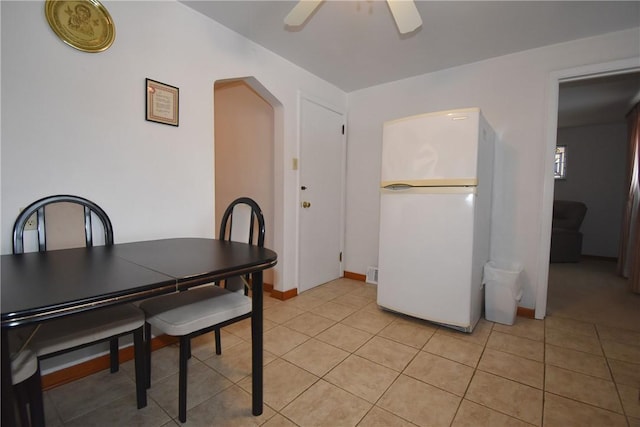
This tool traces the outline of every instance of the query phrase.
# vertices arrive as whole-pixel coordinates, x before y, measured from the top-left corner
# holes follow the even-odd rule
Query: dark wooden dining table
[[[29,325],[104,307],[136,301],[239,275],[251,274],[252,291],[252,413],[257,416],[263,413],[263,271],[277,264],[277,256],[274,251],[247,244],[202,238],[174,238],[126,243],[104,246],[29,253],[14,255],[1,255],[0,301],[2,340],[1,344],[2,426],[16,425],[11,377],[11,366],[8,342],[8,332],[11,328]]]

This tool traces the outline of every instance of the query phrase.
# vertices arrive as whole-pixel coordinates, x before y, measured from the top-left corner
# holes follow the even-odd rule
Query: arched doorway
[[[265,219],[266,228],[265,247],[273,248],[277,229],[275,219],[275,172],[274,167],[275,121],[274,98],[270,96],[264,97],[265,90],[254,78],[238,78],[215,81],[214,88],[214,177],[215,230],[219,230],[221,216],[229,203],[238,197],[245,196],[254,199],[262,208]],[[264,279],[267,290],[274,285],[274,270],[265,271]]]

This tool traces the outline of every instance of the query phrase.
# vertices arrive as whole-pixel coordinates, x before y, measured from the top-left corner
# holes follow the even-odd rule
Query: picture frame
[[[178,127],[179,125],[179,88],[147,78],[145,79],[145,95],[146,99],[145,116],[146,120]]]

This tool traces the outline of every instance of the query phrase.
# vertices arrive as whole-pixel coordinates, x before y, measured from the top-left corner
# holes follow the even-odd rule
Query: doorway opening
[[[276,233],[280,232],[276,224],[276,205],[277,191],[275,167],[275,152],[276,118],[280,104],[254,77],[220,80],[214,82],[214,179],[215,231],[219,230],[221,218],[227,206],[238,197],[249,197],[256,201],[262,209],[265,220],[265,247],[275,248]],[[264,272],[265,289],[274,289],[277,274],[272,268]]]
[[[550,77],[547,140],[545,163],[545,177],[543,203],[542,231],[540,237],[540,256],[539,275],[535,313],[536,318],[543,319],[547,313],[550,261],[549,252],[551,245],[552,215],[554,198],[584,198],[595,197],[584,189],[588,184],[582,185],[582,194],[572,193],[566,184],[570,184],[571,174],[571,152],[577,150],[577,158],[586,157],[586,161],[596,162],[600,159],[597,154],[589,155],[588,147],[580,145],[580,132],[586,131],[578,128],[579,124],[578,119],[567,112],[561,110],[562,103],[567,104],[566,99],[561,99],[562,91],[598,83],[604,83],[622,79],[630,73],[637,73],[640,69],[631,61],[624,60],[553,73]],[[575,140],[574,147],[567,147],[566,159],[567,173],[566,181],[562,182],[557,186],[554,174],[556,159],[556,145],[565,145],[566,139]],[[603,257],[611,257],[612,251],[615,242],[611,242],[610,229],[605,236],[600,236],[600,244],[592,235],[583,253],[593,252],[598,245],[602,248]],[[602,199],[590,202],[593,206],[590,221],[587,225],[587,229],[597,229],[597,220],[602,221],[599,204],[605,203]],[[592,172],[589,179],[594,181],[593,186],[598,186],[604,179],[597,174],[603,170],[597,165],[591,168]],[[563,121],[572,123],[574,130],[563,131]],[[626,163],[620,158],[620,167],[623,175]],[[623,134],[621,144],[626,148],[627,141]],[[619,224],[613,234],[617,237],[620,228]],[[614,168],[613,176],[621,171]],[[630,94],[627,98],[631,99],[637,94]],[[621,192],[624,184],[620,182]],[[598,149],[607,149],[601,145]],[[579,101],[584,105],[585,99]],[[605,128],[598,128],[604,132]]]

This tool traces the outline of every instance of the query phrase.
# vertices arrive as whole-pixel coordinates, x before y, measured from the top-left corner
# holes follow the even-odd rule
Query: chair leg
[[[31,422],[31,427],[44,427],[45,423],[44,406],[43,402],[42,387],[40,370],[39,365],[35,374],[27,380],[27,388],[28,392]]]
[[[14,391],[16,403],[16,408],[18,417],[20,420],[20,426],[30,426],[29,415],[27,409],[29,401],[28,390],[26,383],[28,379],[18,384],[14,385]]]
[[[137,404],[138,410],[147,406],[147,397],[146,392],[148,381],[147,370],[145,366],[145,356],[146,344],[144,340],[144,328],[140,327],[134,331],[134,347],[135,369],[135,378],[136,386]]]
[[[215,334],[215,338],[216,354],[219,355],[221,354],[221,333],[220,328],[217,328],[214,330]]]
[[[187,373],[189,346],[190,338],[187,336],[181,336],[180,339],[179,373],[179,419],[182,423],[186,422],[186,411],[187,389]]]
[[[146,372],[145,374],[146,386],[147,389],[150,388],[151,382],[151,325],[145,321],[145,364],[144,364]]]
[[[118,372],[119,368],[119,347],[118,338],[112,338],[110,341],[110,369],[111,373]]]
[[[22,382],[14,386],[18,414],[21,426],[44,427],[45,423],[42,390],[40,371],[38,366],[38,370],[33,375]]]

